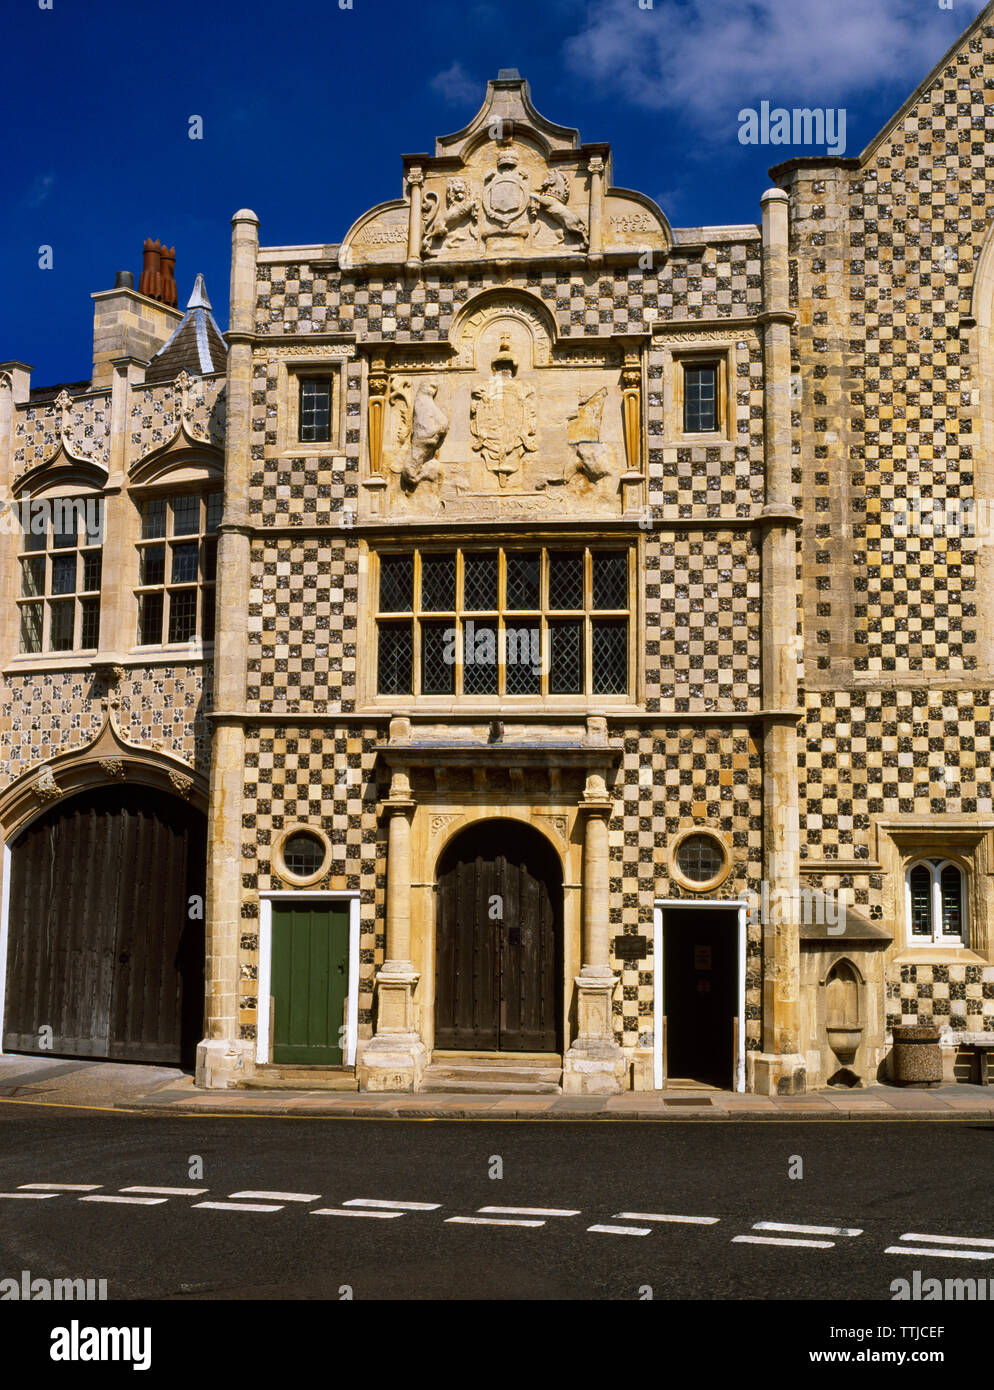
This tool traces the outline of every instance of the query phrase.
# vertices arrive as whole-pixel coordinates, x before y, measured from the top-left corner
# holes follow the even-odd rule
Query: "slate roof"
[[[155,355],[147,367],[145,377],[146,382],[173,381],[184,368],[191,376],[202,376],[225,371],[227,346],[213,317],[202,274],[198,274],[183,319],[171,337]]]

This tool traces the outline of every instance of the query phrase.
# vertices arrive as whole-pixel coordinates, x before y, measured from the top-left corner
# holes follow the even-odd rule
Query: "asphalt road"
[[[920,1269],[926,1276],[994,1278],[994,1126],[978,1124],[532,1124],[270,1119],[149,1118],[0,1104],[0,1192],[56,1195],[0,1197],[0,1276],[106,1277],[110,1298],[152,1300],[268,1299],[537,1300],[891,1300],[891,1281]],[[135,1186],[183,1189],[166,1195],[120,1191]],[[907,1235],[948,1239],[901,1242]],[[26,1184],[77,1184],[74,1190]]]

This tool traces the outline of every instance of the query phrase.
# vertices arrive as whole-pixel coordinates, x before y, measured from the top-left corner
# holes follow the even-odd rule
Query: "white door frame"
[[[272,956],[272,911],[274,901],[280,906],[292,906],[294,902],[321,901],[329,904],[336,901],[349,904],[349,954],[344,1065],[354,1067],[356,1059],[358,1026],[360,910],[360,896],[358,891],[311,891],[299,890],[260,891],[259,948],[259,970],[257,1004],[257,1035],[256,1064],[263,1065],[271,1062],[270,1011]]]
[[[747,903],[738,899],[711,900],[689,899],[656,899],[654,905],[653,928],[653,1041],[654,1045],[653,1072],[653,1087],[658,1090],[664,1087],[663,1057],[664,976],[663,961],[664,910],[668,908],[691,909],[721,909],[737,911],[737,959],[738,973],[736,995],[738,1025],[737,1052],[735,1067],[735,1092],[745,1092],[745,984]]]

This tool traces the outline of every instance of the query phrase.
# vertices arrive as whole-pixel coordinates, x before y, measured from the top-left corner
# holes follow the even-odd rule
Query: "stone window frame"
[[[994,871],[994,818],[958,816],[882,818],[875,821],[876,863],[868,862],[868,869],[884,872],[884,916],[895,925],[893,949],[901,960],[911,963],[926,963],[929,954],[938,961],[960,961],[994,964],[994,895],[991,891],[991,877]],[[906,892],[906,873],[914,864],[925,857],[953,861],[967,874],[966,913],[969,931],[968,944],[915,941],[910,932]]]
[[[391,538],[370,546],[366,554],[363,610],[366,615],[367,649],[376,656],[362,667],[364,707],[374,710],[389,709],[393,714],[405,709],[466,712],[499,706],[504,710],[561,710],[586,709],[594,699],[598,708],[629,709],[638,706],[641,675],[639,644],[641,629],[640,586],[642,555],[638,541],[630,536],[588,535],[564,537],[539,533],[526,538],[501,535],[492,537],[454,535],[443,542],[414,538]],[[380,695],[377,686],[380,622],[412,622],[416,634],[422,611],[416,601],[409,614],[381,614],[379,608],[379,559],[384,553],[412,552],[415,556],[415,598],[417,594],[421,554],[430,550],[497,551],[501,554],[500,571],[503,576],[507,550],[547,551],[557,549],[628,551],[628,605],[624,613],[628,628],[628,655],[627,690],[622,694],[593,694],[589,691],[573,694],[425,694]],[[595,611],[586,601],[587,580],[582,618],[587,632]],[[411,663],[417,678],[419,650],[416,640]],[[490,622],[490,614],[466,611],[467,616]],[[545,622],[550,609],[540,603],[539,616]],[[533,619],[521,609],[521,625]],[[622,610],[603,610],[609,620]],[[591,655],[585,652],[585,683]],[[463,610],[457,609],[457,619],[462,622]],[[501,622],[505,611],[499,610]]]
[[[276,452],[279,457],[312,457],[316,455],[341,454],[345,448],[345,397],[347,360],[337,355],[324,358],[317,356],[282,357],[278,364],[277,397],[277,437]],[[301,383],[306,378],[331,381],[331,420],[328,440],[307,442],[299,440]]]
[[[662,356],[663,444],[671,446],[692,444],[717,446],[738,443],[735,380],[735,365],[739,339],[731,335],[726,339],[712,341],[690,337],[678,342],[653,343],[653,349]],[[718,428],[712,431],[688,432],[684,431],[684,365],[703,365],[710,362],[717,363],[717,402]]]
[[[76,511],[76,544],[72,546],[55,546],[55,533],[46,521],[43,546],[26,546],[24,531],[18,531],[15,611],[17,615],[16,656],[27,661],[70,657],[74,655],[94,653],[99,650],[102,634],[99,629],[103,614],[103,562],[106,543],[106,497],[102,491],[86,486],[66,490],[59,488],[48,492],[44,489],[17,499],[41,506],[84,506],[94,500],[100,509],[100,533],[97,542],[89,542],[83,514]],[[71,646],[58,648],[50,646],[53,605],[73,605],[73,631]],[[57,595],[50,590],[55,559],[71,554],[76,557],[76,582],[71,590]],[[41,644],[37,650],[23,650],[22,615],[25,608],[39,605],[42,610]],[[82,642],[85,606],[96,604],[98,632],[97,644],[89,647]],[[25,592],[25,575],[30,564],[38,559],[44,562],[44,578],[39,594]],[[82,587],[85,574],[85,555],[95,553],[99,556],[100,582],[95,589]],[[38,536],[43,533],[33,530],[31,534]]]
[[[670,879],[692,893],[705,893],[713,891],[726,882],[733,870],[733,859],[731,846],[726,835],[711,825],[694,824],[681,829],[670,842],[667,848],[667,866]],[[723,856],[723,866],[721,871],[709,880],[700,882],[687,877],[679,866],[678,853],[681,843],[694,836],[705,836],[715,841]]]
[[[970,870],[957,858],[951,858],[947,855],[919,855],[907,863],[905,869],[905,926],[909,950],[936,947],[970,947]],[[927,868],[931,877],[931,934],[927,937],[914,934],[912,929],[911,878],[912,872],[919,867]],[[943,934],[942,926],[941,874],[947,867],[954,867],[960,875],[960,897],[962,920],[960,933],[954,936]]]
[[[272,855],[272,863],[278,877],[293,887],[311,887],[327,876],[329,872],[333,850],[330,838],[320,826],[306,822],[293,822],[282,831],[273,848]],[[309,834],[322,843],[324,855],[318,870],[313,874],[302,876],[295,873],[288,868],[283,856],[285,846],[292,837],[302,833]]]

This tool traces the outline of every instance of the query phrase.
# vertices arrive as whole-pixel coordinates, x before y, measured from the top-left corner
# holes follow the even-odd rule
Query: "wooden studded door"
[[[73,796],[36,820],[11,843],[12,854],[4,1046],[12,1050],[190,1065],[203,1032],[204,966],[203,902],[206,858],[206,832],[204,815],[177,798],[142,786],[103,788]]]
[[[442,1050],[533,1052],[561,1052],[562,936],[562,880],[558,861],[547,841],[537,831],[515,821],[485,821],[464,831],[447,849],[439,864],[436,916],[436,1009],[435,1048]]]

